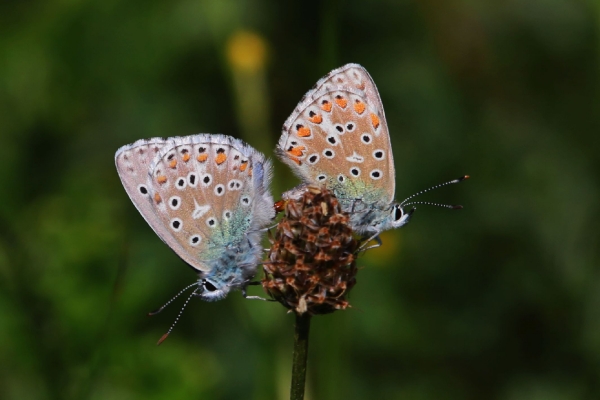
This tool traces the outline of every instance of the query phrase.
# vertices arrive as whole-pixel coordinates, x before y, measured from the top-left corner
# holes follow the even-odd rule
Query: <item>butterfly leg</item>
[[[251,296],[247,295],[247,286],[253,285],[252,286],[260,285],[262,283],[258,281],[253,281],[251,282],[247,282],[245,286],[241,289],[242,293],[242,295],[245,299],[260,300],[267,301],[271,302],[276,300],[264,298],[259,296]]]
[[[379,247],[382,245],[382,241],[380,237],[379,236],[380,232],[376,232],[376,233],[367,239],[361,246],[358,251],[367,251],[367,250]],[[365,247],[370,241],[375,240],[377,243],[368,247]]]

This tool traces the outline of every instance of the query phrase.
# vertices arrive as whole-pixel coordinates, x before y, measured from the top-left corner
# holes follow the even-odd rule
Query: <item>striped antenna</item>
[[[179,320],[184,310],[188,304],[190,300],[196,293],[196,291],[193,291],[188,297],[179,312],[175,320],[167,332],[158,340],[157,345],[157,346],[161,344],[166,339],[173,329]]]
[[[425,193],[444,186],[458,183],[470,178],[469,174],[462,177],[440,184],[434,186],[416,193],[410,196],[401,202],[399,206],[407,206],[411,204],[427,204],[424,202],[420,202],[405,204],[408,200]],[[458,206],[438,205],[440,206],[450,208],[454,208]],[[429,205],[437,205],[432,203]]]
[[[413,202],[405,204],[404,203],[405,208],[407,206],[418,204],[425,205],[429,205],[446,208],[453,209],[461,209],[464,207],[461,205],[453,205],[443,204],[428,202],[419,201],[417,202]]]
[[[159,313],[175,300],[177,298],[187,290],[192,287],[197,285],[201,282],[198,281],[194,283],[189,285],[183,289],[176,295],[164,304],[163,306],[156,310],[148,313],[149,314],[146,315],[151,316],[155,315]]]

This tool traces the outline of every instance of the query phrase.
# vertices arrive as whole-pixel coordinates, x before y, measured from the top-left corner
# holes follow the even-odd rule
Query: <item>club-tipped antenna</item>
[[[169,335],[179,320],[184,310],[188,304],[190,300],[196,293],[196,291],[193,291],[188,297],[179,312],[175,320],[171,326],[165,334],[158,340],[157,345],[157,346],[161,344]]]
[[[158,314],[182,294],[190,288],[199,284],[199,281],[192,283],[183,289],[172,298],[168,301],[162,306],[158,309],[147,314],[148,316],[152,316]]]
[[[400,203],[400,206],[408,205],[410,204],[405,204],[407,201],[415,197],[425,193],[444,186],[461,182],[467,179],[469,179],[470,175],[465,175],[461,177],[441,184],[436,185],[427,189],[420,191],[410,196],[404,200]],[[419,204],[417,203],[409,203],[412,204]]]
[[[419,202],[413,202],[405,204],[404,203],[405,208],[407,206],[418,204],[416,205],[428,205],[446,208],[451,209],[461,209],[464,207],[461,205],[452,205],[436,203],[421,201],[417,201]]]

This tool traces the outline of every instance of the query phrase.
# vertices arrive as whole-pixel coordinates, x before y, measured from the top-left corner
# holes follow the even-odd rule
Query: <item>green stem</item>
[[[296,314],[294,341],[293,363],[292,370],[292,376],[290,396],[290,400],[301,400],[304,398],[307,362],[309,333],[311,316],[306,313],[300,315]]]

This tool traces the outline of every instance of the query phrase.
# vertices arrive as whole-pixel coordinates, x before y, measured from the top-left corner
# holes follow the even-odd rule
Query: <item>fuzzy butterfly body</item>
[[[223,135],[200,134],[184,137],[144,139],[120,148],[115,155],[116,166],[123,185],[134,204],[159,237],[199,274],[199,286],[195,293],[203,299],[209,301],[221,299],[232,289],[244,289],[255,274],[262,250],[260,243],[262,236],[260,230],[270,222],[274,215],[273,200],[268,189],[272,173],[271,164],[261,153],[239,140]]]
[[[304,184],[284,194],[284,198],[298,197],[305,184],[324,185],[335,193],[344,211],[350,212],[353,230],[362,234],[376,234],[384,230],[401,226],[408,222],[411,212],[406,213],[399,204],[394,202],[395,174],[390,138],[382,104],[375,84],[365,69],[357,64],[348,64],[332,71],[324,77],[305,95],[284,125],[282,135],[276,149],[278,155],[302,180]]]

